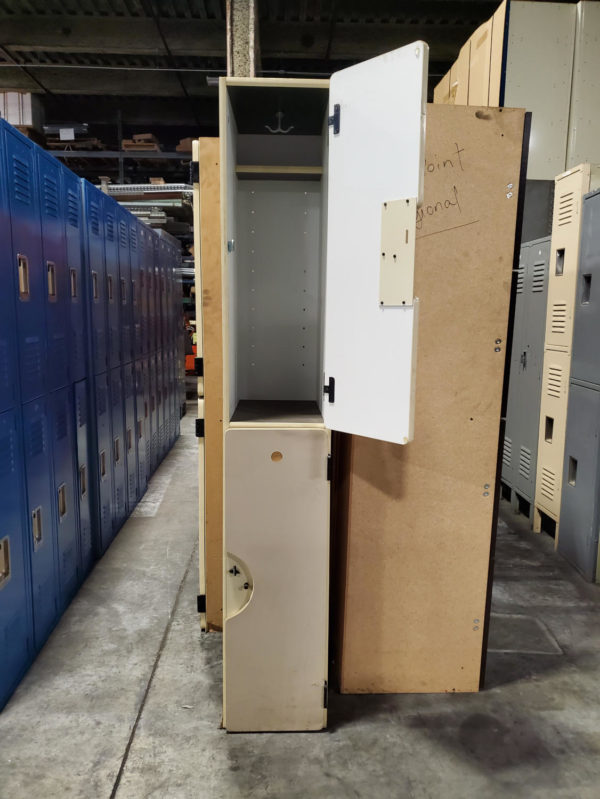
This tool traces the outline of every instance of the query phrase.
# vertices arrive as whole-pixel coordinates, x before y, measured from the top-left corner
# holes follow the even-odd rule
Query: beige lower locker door
[[[228,731],[274,731],[319,730],[326,725],[324,691],[327,675],[329,532],[329,485],[327,471],[330,435],[325,429],[229,429],[225,438],[225,482],[224,711],[223,724]]]

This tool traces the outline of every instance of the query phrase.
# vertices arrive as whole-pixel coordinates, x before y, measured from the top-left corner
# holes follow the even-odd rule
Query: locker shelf
[[[293,179],[316,179],[320,180],[323,173],[323,166],[284,166],[262,165],[237,165],[236,170],[239,179],[275,179],[279,178],[288,180]]]
[[[231,421],[232,426],[237,423],[243,426],[258,424],[275,424],[279,425],[298,424],[305,426],[325,426],[317,403],[312,401],[256,400],[239,400]]]

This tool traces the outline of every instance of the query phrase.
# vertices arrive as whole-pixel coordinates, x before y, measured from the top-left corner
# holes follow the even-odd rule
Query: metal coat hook
[[[284,116],[284,112],[279,111],[275,113],[278,123],[276,128],[273,128],[266,124],[265,123],[265,128],[270,132],[274,134],[287,134],[294,129],[293,124],[286,129],[283,128],[281,123]]]

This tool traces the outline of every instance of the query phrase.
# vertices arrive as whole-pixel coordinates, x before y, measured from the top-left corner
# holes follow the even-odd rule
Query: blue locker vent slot
[[[97,414],[102,415],[106,413],[107,407],[107,395],[106,388],[100,384],[97,389]]]
[[[67,191],[67,221],[72,227],[79,228],[79,203],[80,201],[78,195],[69,188]]]
[[[78,427],[82,427],[86,425],[87,421],[87,412],[85,398],[78,393],[76,396],[77,420]]]
[[[10,361],[8,342],[5,340],[0,340],[0,388],[3,395],[9,393],[12,389]]]
[[[106,232],[106,236],[109,241],[114,241],[114,217],[110,214],[106,213],[106,224],[105,228]]]
[[[125,222],[121,221],[119,224],[119,238],[121,246],[126,247],[128,243],[127,236],[127,226]]]
[[[54,218],[58,218],[59,211],[58,187],[55,181],[46,175],[43,177],[43,208],[46,214]]]
[[[13,155],[12,159],[14,188],[14,198],[27,205],[31,204],[31,183],[29,169],[29,165],[17,156]]]
[[[99,205],[95,202],[92,199],[89,204],[89,211],[90,223],[92,231],[94,235],[98,236],[100,231],[99,214]]]
[[[133,250],[137,250],[137,230],[136,226],[132,225],[130,228],[130,235],[131,247]]]
[[[30,424],[28,428],[27,447],[27,453],[30,457],[34,457],[42,453],[45,448],[44,429],[44,425],[42,420],[38,418]]]
[[[0,478],[10,474],[15,468],[14,437],[11,433],[0,438]]]

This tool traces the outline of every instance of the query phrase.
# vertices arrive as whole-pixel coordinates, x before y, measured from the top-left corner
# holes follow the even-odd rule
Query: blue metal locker
[[[150,229],[147,244],[148,308],[149,306],[148,319],[148,350],[149,354],[155,353],[157,348],[157,312],[156,301],[157,293],[156,289],[157,279],[157,269],[156,265],[158,250],[158,237],[155,231]]]
[[[158,420],[157,387],[156,354],[151,354],[148,359],[148,375],[149,393],[150,415],[150,474],[153,474],[158,464],[159,458],[159,433]]]
[[[61,175],[62,167],[56,158],[37,147],[35,151],[38,190],[40,201],[43,264],[46,310],[47,364],[48,375],[47,390],[52,391],[66,386],[69,382],[69,316],[70,306],[64,218],[64,210],[62,206]]]
[[[169,256],[169,245],[161,235],[159,246],[159,312],[160,316],[159,333],[159,340],[157,344],[157,349],[164,349],[167,345],[166,327],[167,323],[166,281],[167,263]]]
[[[22,408],[27,498],[28,534],[30,545],[34,632],[35,647],[39,649],[50,633],[58,617],[59,595],[56,527],[54,523],[52,495],[52,461],[47,402],[45,398],[26,403]]]
[[[16,319],[15,310],[16,278],[14,266],[14,257],[11,251],[11,229],[6,174],[6,152],[5,130],[8,126],[0,120],[0,239],[3,243],[0,253],[0,393],[0,412],[14,407],[18,400],[17,370],[17,356]]]
[[[117,217],[120,209],[117,202],[107,195],[103,195],[104,244],[105,248],[106,282],[108,346],[108,361],[110,370],[121,364],[121,336],[120,332],[121,318],[120,308],[119,261],[117,225]]]
[[[157,462],[162,461],[165,453],[165,412],[164,389],[163,355],[162,351],[157,351],[156,356],[156,386],[158,435],[157,446]]]
[[[86,277],[90,307],[90,331],[92,339],[92,352],[93,370],[96,375],[106,372],[107,368],[107,338],[106,276],[104,246],[104,227],[102,217],[103,193],[85,180],[82,182],[85,218],[84,225],[84,250],[87,256]]]
[[[11,217],[12,251],[9,257],[12,270],[16,277],[13,284],[16,301],[16,312],[19,367],[22,403],[41,396],[46,392],[47,366],[45,309],[46,303],[46,283],[42,258],[42,243],[39,202],[35,163],[35,145],[9,125],[3,125],[7,165],[7,182],[9,206]]]
[[[112,510],[113,530],[114,534],[120,529],[127,516],[126,462],[125,432],[124,423],[124,403],[121,368],[117,368],[110,371],[110,392],[112,435],[112,444],[111,448],[112,458],[113,484],[113,505]]]
[[[66,248],[66,260],[68,272],[69,316],[69,350],[70,360],[69,373],[71,382],[81,381],[86,375],[87,351],[87,335],[85,293],[82,253],[83,242],[81,180],[67,168],[61,167],[61,177],[62,205],[64,217]]]
[[[149,411],[146,393],[145,376],[144,368],[145,362],[141,359],[135,360],[135,400],[136,422],[138,477],[137,483],[138,493],[138,499],[142,497],[146,490],[148,477],[148,462],[147,458],[148,442]]]
[[[147,482],[148,482],[153,472],[152,463],[152,408],[151,389],[150,366],[150,355],[146,358],[142,359],[144,410],[145,419],[146,449],[146,455],[145,459]]]
[[[88,381],[85,379],[74,384],[74,409],[76,444],[76,483],[78,499],[79,535],[79,543],[81,574],[83,578],[90,571],[94,558],[94,544],[92,536],[91,495],[89,453],[89,408]]]
[[[121,336],[120,347],[122,363],[130,363],[133,357],[133,320],[132,297],[132,265],[134,258],[137,259],[137,231],[136,224],[130,225],[131,215],[124,208],[119,208],[117,216],[119,233],[118,240],[119,270],[120,325]]]
[[[104,552],[113,539],[112,511],[113,501],[113,472],[111,412],[108,375],[104,373],[96,376],[95,381],[95,399],[97,451],[96,449],[98,484],[98,509],[100,524],[100,532],[99,551]]]
[[[0,413],[0,495],[2,499],[0,506],[0,653],[0,711],[4,706],[29,664],[33,653],[33,629],[28,562],[29,556],[22,510],[24,503],[24,491],[20,435],[17,426],[17,414],[13,409]]]
[[[148,261],[151,245],[150,231],[144,223],[138,221],[138,241],[139,245],[138,260],[138,282],[139,286],[136,329],[136,337],[137,345],[135,358],[139,358],[147,355],[149,350],[149,343],[148,339],[149,333],[148,304]]]
[[[138,461],[137,432],[135,398],[135,376],[134,363],[122,366],[123,377],[125,420],[125,443],[127,482],[127,511],[129,515],[134,508],[138,497]]]
[[[71,386],[54,392],[48,396],[49,422],[52,444],[53,468],[53,506],[54,522],[57,530],[60,603],[61,609],[67,606],[79,587],[81,574],[78,535],[77,502],[75,479],[75,444],[73,410],[73,396]]]

